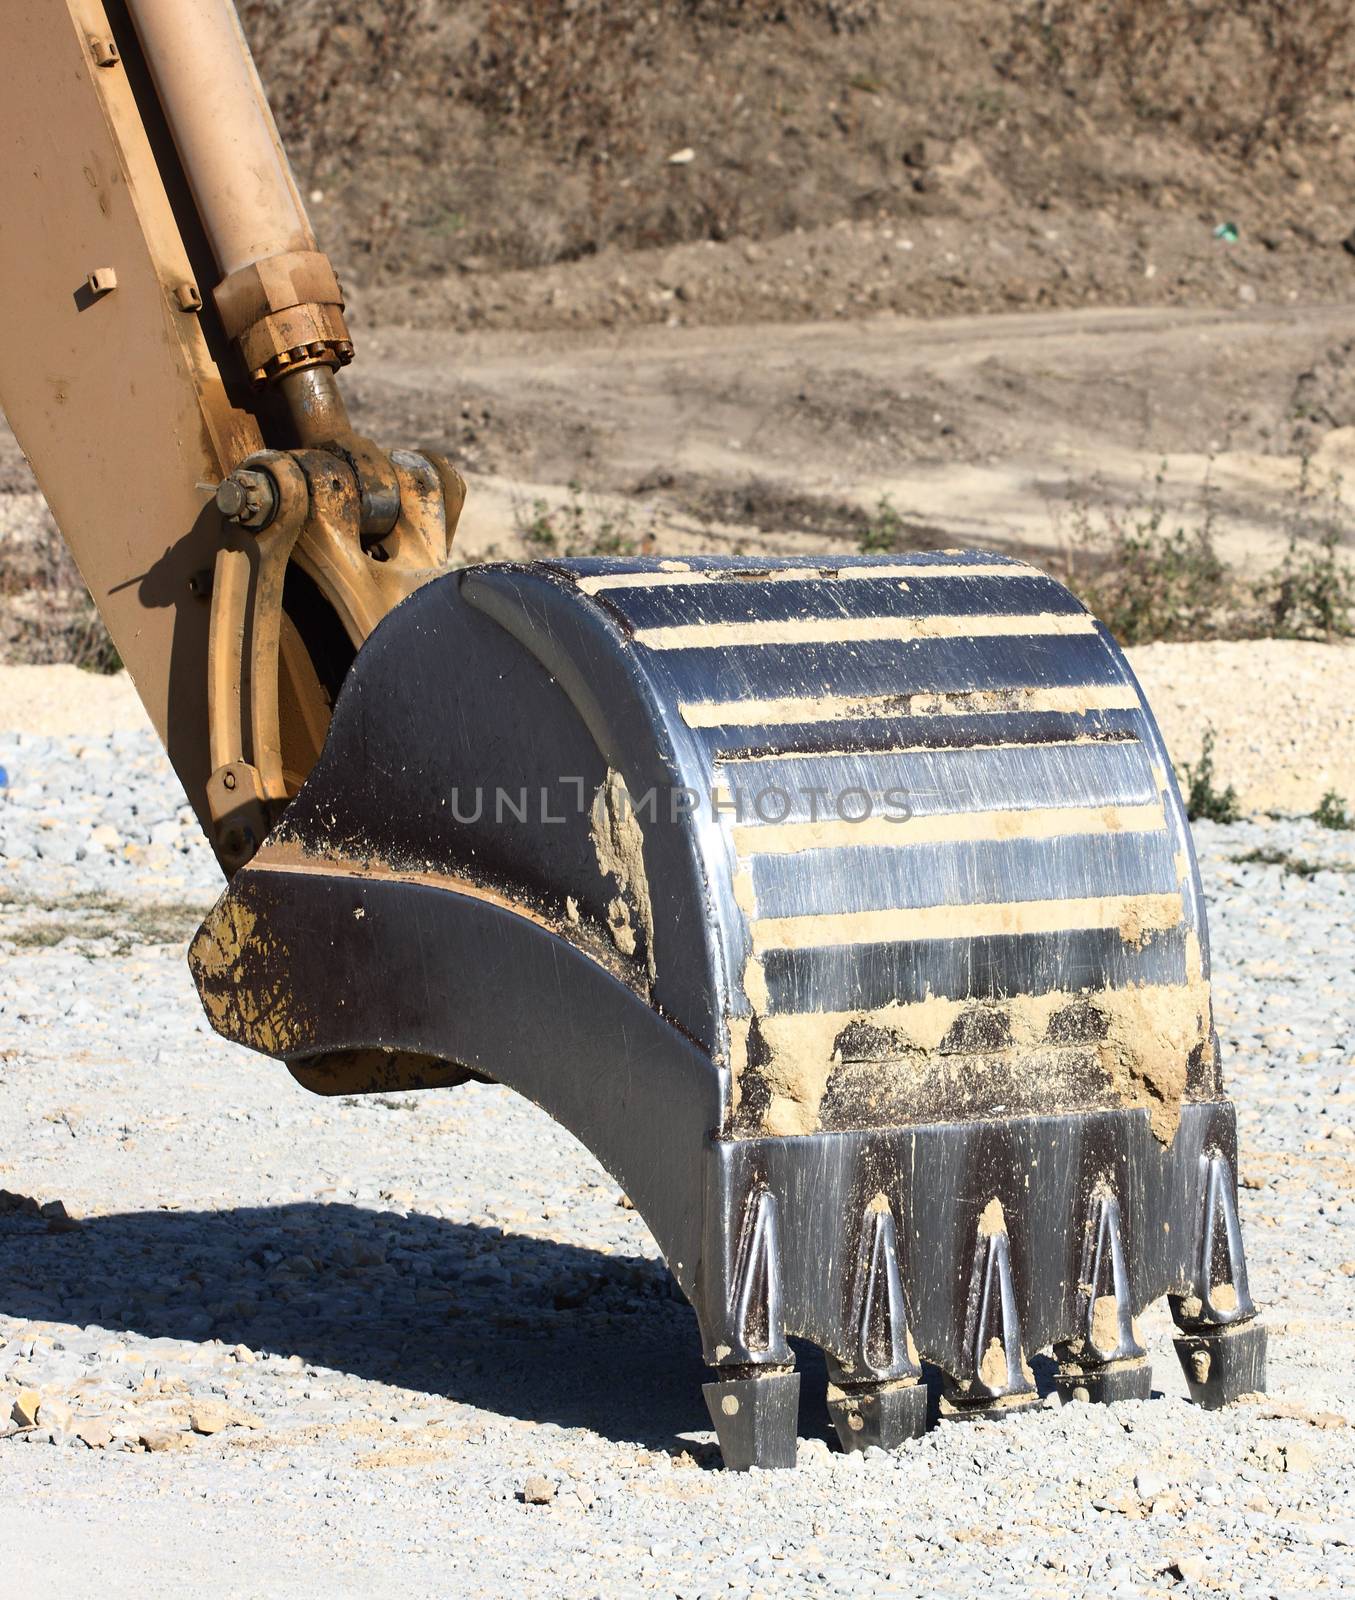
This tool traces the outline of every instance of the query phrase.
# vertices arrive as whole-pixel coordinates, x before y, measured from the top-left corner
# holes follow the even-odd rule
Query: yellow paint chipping
[[[1128,944],[1141,944],[1151,933],[1174,928],[1182,922],[1185,910],[1179,894],[1146,894],[1059,900],[1019,901],[993,904],[949,905],[755,920],[750,926],[753,948],[758,955],[774,949],[799,949],[871,943],[899,943],[933,939],[976,938],[1011,934],[1044,933],[1116,927]]]
[[[982,811],[896,819],[869,817],[857,822],[835,818],[811,822],[735,826],[732,834],[735,848],[741,858],[850,846],[889,846],[947,842],[974,842],[1013,839],[1037,839],[1116,832],[1134,833],[1165,832],[1167,822],[1159,804]]]
[[[955,563],[943,564],[905,563],[835,568],[831,565],[776,569],[722,568],[693,569],[680,562],[663,562],[661,572],[627,572],[587,577],[577,581],[579,591],[591,595],[616,590],[691,587],[751,580],[759,582],[834,582],[873,581],[908,578],[1044,577],[1039,568],[1020,563],[1003,564]]]
[[[1043,712],[1082,715],[1095,710],[1139,710],[1140,701],[1131,687],[1121,684],[949,692],[932,691],[878,696],[803,696],[711,702],[682,702],[679,709],[685,723],[693,729],[771,724],[811,725],[826,722],[930,716],[1024,714]]]
[[[1027,615],[939,615],[907,617],[839,617],[707,622],[638,629],[634,636],[637,643],[656,651],[754,646],[888,641],[905,642],[939,639],[1021,636],[1071,636],[1095,633],[1096,620],[1085,613],[1038,613]]]

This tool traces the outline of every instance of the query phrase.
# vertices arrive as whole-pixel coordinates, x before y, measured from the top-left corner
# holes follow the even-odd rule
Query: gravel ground
[[[215,868],[149,734],[0,737],[0,1187],[0,1408],[40,1406],[33,1425],[0,1438],[0,1545],[15,1600],[81,1594],[283,1596],[944,1594],[1281,1596],[1355,1592],[1355,1447],[1349,1393],[1355,1358],[1355,929],[1355,836],[1275,819],[1198,829],[1215,942],[1218,1018],[1241,1116],[1243,1205],[1255,1294],[1270,1310],[1272,1395],[1221,1414],[1188,1405],[1161,1310],[1144,1319],[1162,1394],[1143,1404],[1047,1409],[996,1423],[941,1427],[894,1456],[837,1454],[823,1420],[823,1371],[808,1358],[798,1473],[722,1474],[702,1407],[696,1330],[640,1222],[585,1151],[541,1113],[494,1086],[350,1103],[311,1099],[280,1068],[215,1039],[199,1013],[182,957],[189,934],[216,892]]]

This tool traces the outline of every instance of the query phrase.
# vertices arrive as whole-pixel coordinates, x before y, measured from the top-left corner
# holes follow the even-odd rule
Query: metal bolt
[[[264,527],[271,518],[276,508],[276,491],[271,478],[265,472],[240,469],[224,479],[217,489],[215,499],[218,510],[225,519],[255,530]]]
[[[95,37],[90,40],[91,53],[96,64],[102,68],[112,67],[118,64],[120,57],[116,43],[110,39]]]
[[[201,295],[196,285],[190,282],[186,282],[179,285],[175,292],[175,299],[180,309],[186,312],[194,312],[201,309],[202,305]]]
[[[87,277],[87,287],[91,295],[97,298],[116,289],[118,280],[115,269],[111,267],[99,267],[92,270]]]
[[[228,791],[232,791],[236,788],[237,782],[236,776],[234,772],[227,770],[222,777],[223,785]]]

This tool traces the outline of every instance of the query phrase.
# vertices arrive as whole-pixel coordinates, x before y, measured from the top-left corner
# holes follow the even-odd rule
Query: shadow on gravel
[[[710,1428],[699,1386],[706,1376],[695,1317],[662,1263],[415,1214],[402,1218],[344,1204],[302,1204],[211,1212],[141,1212],[93,1218],[68,1232],[50,1232],[39,1218],[0,1216],[0,1314],[194,1342],[217,1339],[381,1382],[446,1397],[496,1413],[593,1431],[613,1440],[676,1453],[691,1446],[678,1435]],[[819,1435],[826,1378],[819,1352],[805,1348],[801,1431]]]

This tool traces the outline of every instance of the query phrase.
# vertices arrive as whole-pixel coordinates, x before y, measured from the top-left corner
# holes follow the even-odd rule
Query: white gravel
[[[502,1089],[478,1086],[400,1099],[332,1102],[310,1098],[277,1066],[216,1040],[200,1015],[182,959],[187,938],[218,887],[213,864],[149,734],[0,738],[0,1187],[13,1194],[0,1217],[0,1408],[40,1396],[37,1426],[0,1438],[0,1590],[25,1600],[82,1595],[371,1596],[1135,1595],[1283,1596],[1355,1592],[1355,1450],[1350,1393],[1355,1363],[1355,836],[1276,820],[1199,829],[1215,942],[1218,1018],[1241,1120],[1243,1203],[1255,1294],[1269,1308],[1271,1396],[1213,1415],[1187,1404],[1162,1312],[1146,1319],[1161,1398],[1114,1408],[1076,1406],[936,1431],[895,1455],[842,1456],[827,1444],[820,1367],[807,1378],[798,1473],[722,1474],[703,1412],[696,1331],[643,1226],[584,1150],[540,1113]],[[1236,860],[1260,849],[1304,862],[1304,871]]]

